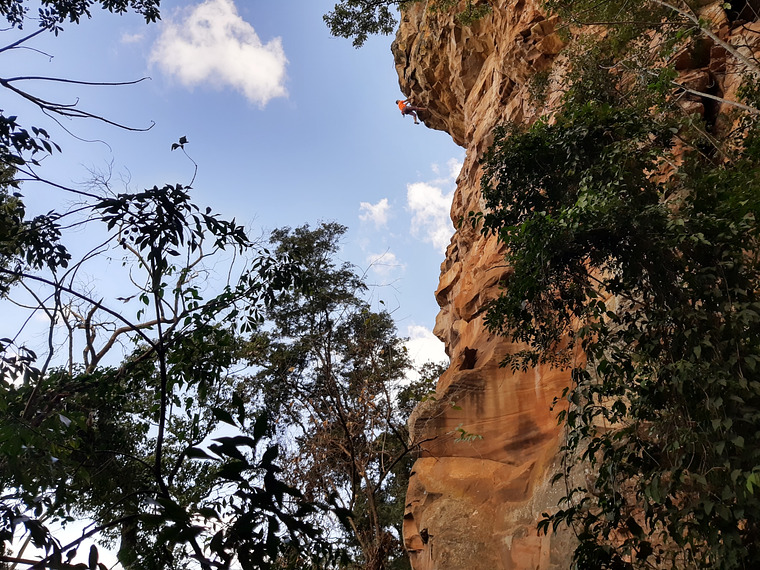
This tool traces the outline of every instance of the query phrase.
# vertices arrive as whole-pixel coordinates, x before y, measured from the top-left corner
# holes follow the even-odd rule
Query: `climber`
[[[423,107],[414,106],[407,103],[411,100],[407,99],[403,101],[397,99],[395,104],[397,104],[402,114],[402,116],[407,115],[411,115],[414,119],[415,124],[419,124],[418,117],[416,112],[420,111],[424,111],[427,109]]]

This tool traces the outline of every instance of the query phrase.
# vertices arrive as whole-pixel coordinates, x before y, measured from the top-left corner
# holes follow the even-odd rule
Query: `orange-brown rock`
[[[571,549],[568,536],[539,536],[536,527],[542,513],[556,506],[560,493],[549,485],[558,448],[558,426],[550,404],[568,383],[566,374],[544,368],[515,374],[499,366],[509,342],[485,330],[482,309],[499,294],[499,283],[505,277],[504,252],[495,238],[484,237],[467,222],[459,227],[447,251],[436,296],[441,308],[434,331],[445,343],[452,365],[439,381],[436,397],[419,405],[410,421],[416,439],[426,439],[424,456],[416,462],[411,479],[404,522],[405,542],[415,570],[537,569],[567,568]],[[393,49],[402,90],[431,112],[424,117],[427,126],[447,131],[467,152],[450,213],[455,224],[471,211],[481,211],[478,159],[491,142],[491,129],[505,121],[528,121],[537,113],[528,95],[530,77],[551,66],[564,44],[555,30],[556,19],[546,17],[535,0],[509,0],[495,3],[492,14],[470,26],[460,26],[450,14],[428,12],[420,2],[405,12]]]
[[[560,432],[551,403],[569,383],[566,373],[543,368],[515,373],[499,366],[510,345],[506,339],[489,332],[483,324],[485,304],[499,295],[500,283],[508,273],[502,248],[494,237],[484,236],[466,220],[469,212],[482,210],[479,160],[492,141],[492,128],[504,122],[531,123],[539,112],[531,94],[531,80],[539,71],[548,83],[548,109],[559,98],[555,80],[563,65],[563,41],[556,31],[556,19],[542,12],[540,0],[491,0],[492,13],[468,27],[460,25],[450,12],[426,10],[425,2],[415,3],[403,12],[401,25],[392,49],[402,91],[429,111],[422,117],[428,127],[446,131],[467,152],[450,213],[457,229],[446,252],[436,296],[441,309],[433,332],[444,341],[452,365],[439,380],[435,397],[420,404],[409,421],[415,441],[424,441],[424,451],[414,467],[408,492],[403,535],[414,570],[544,570],[569,568],[573,542],[569,530],[543,536],[536,531],[543,512],[556,508],[562,489],[553,489],[549,482],[557,467]],[[718,100],[737,91],[739,75],[730,71],[736,60],[727,61],[726,50],[707,41],[699,59],[688,49],[676,54],[673,61],[684,89],[677,95],[686,112],[720,116],[725,105]],[[717,37],[746,51],[760,46],[760,30],[756,22],[730,30],[722,2],[707,0],[700,7],[700,16],[713,22]],[[688,91],[708,91],[710,96],[700,96]]]

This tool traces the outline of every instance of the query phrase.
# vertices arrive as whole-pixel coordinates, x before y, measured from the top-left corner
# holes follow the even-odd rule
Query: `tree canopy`
[[[370,35],[381,34],[389,34],[394,31],[397,21],[394,15],[395,10],[418,0],[344,0],[335,4],[334,9],[323,16],[324,20],[334,36],[352,39],[354,47],[361,47],[366,41]]]
[[[258,327],[262,310],[281,291],[297,282],[298,268],[284,260],[275,260],[234,220],[225,219],[191,201],[191,184],[167,183],[136,191],[115,189],[106,174],[85,191],[44,179],[44,157],[62,149],[43,128],[19,124],[15,115],[0,113],[0,296],[6,304],[15,304],[15,293],[23,290],[31,301],[16,305],[29,311],[22,329],[38,314],[48,325],[45,345],[39,355],[27,347],[24,330],[4,331],[0,350],[0,562],[16,567],[105,569],[102,546],[114,552],[123,568],[267,568],[291,559],[328,566],[331,554],[319,530],[308,520],[318,508],[283,479],[265,416],[249,414],[241,398],[241,335]],[[0,11],[14,29],[34,21],[39,28],[0,49],[8,54],[47,30],[58,34],[65,22],[77,23],[97,6],[119,13],[133,9],[151,23],[159,18],[157,0],[109,1],[97,2],[43,1],[38,14],[31,14],[28,1],[5,2]],[[41,113],[54,118],[91,118],[119,128],[117,123],[77,107],[42,98],[17,86],[26,81],[68,82],[86,86],[94,83],[56,78],[18,77],[0,79],[6,91],[33,103]],[[53,192],[67,192],[80,197],[76,208],[27,218],[19,179],[44,183]],[[78,278],[90,263],[109,260],[118,260],[133,291],[118,299],[104,298]],[[76,259],[67,248],[66,228],[87,229],[92,249]],[[228,260],[228,279],[209,291],[205,281],[221,258]],[[183,136],[170,148],[184,153],[188,140]],[[84,523],[84,530],[67,531],[76,522]]]
[[[401,541],[401,525],[410,467],[422,442],[411,441],[406,425],[410,402],[417,402],[432,389],[438,368],[428,367],[419,380],[411,381],[412,364],[389,312],[373,310],[363,296],[367,288],[365,279],[352,265],[334,260],[346,227],[325,222],[316,228],[302,227],[274,231],[271,240],[277,254],[301,266],[300,286],[278,296],[277,301],[267,308],[264,327],[248,341],[248,357],[257,370],[250,385],[251,397],[269,416],[278,441],[286,441],[283,461],[292,484],[297,485],[311,501],[335,504],[338,516],[325,512],[319,517],[321,526],[332,527],[349,554],[352,566],[372,570],[409,568]]]
[[[257,327],[262,308],[297,277],[297,269],[285,261],[277,262],[251,242],[241,227],[193,204],[184,186],[178,184],[104,197],[91,206],[93,223],[103,224],[109,234],[94,251],[99,255],[121,248],[136,290],[132,297],[139,307],[133,317],[118,303],[96,298],[77,287],[71,278],[93,254],[67,269],[53,266],[48,274],[2,267],[0,271],[34,291],[40,304],[33,309],[48,315],[51,338],[44,361],[15,341],[4,339],[0,400],[3,412],[0,424],[0,482],[4,490],[0,508],[0,538],[11,550],[2,560],[36,567],[81,568],[78,556],[87,556],[89,567],[101,567],[95,545],[88,555],[77,549],[89,536],[117,547],[119,560],[125,568],[185,568],[191,559],[201,568],[227,567],[236,562],[247,568],[271,567],[285,552],[310,557],[299,544],[319,545],[319,530],[304,519],[317,508],[281,478],[276,446],[267,442],[267,417],[246,413],[240,394],[245,377],[234,371],[241,358],[239,334]],[[237,279],[205,299],[200,280],[217,254],[232,249],[247,260]],[[50,523],[66,524],[84,518],[92,521],[85,533],[64,543],[50,529]],[[120,342],[135,346],[121,365],[104,365],[103,361]],[[45,553],[41,561],[24,558],[24,535]],[[61,324],[68,331],[62,363],[52,335]],[[82,359],[74,358],[73,346],[82,346]]]

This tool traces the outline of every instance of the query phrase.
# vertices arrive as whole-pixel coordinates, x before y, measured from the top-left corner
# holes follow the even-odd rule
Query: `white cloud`
[[[440,178],[430,182],[432,184],[444,184],[455,183],[458,176],[463,166],[462,160],[455,158],[451,158],[446,161],[446,171],[442,177],[441,174],[441,166],[437,163],[432,163],[431,168],[432,172]]]
[[[376,228],[380,228],[386,226],[388,221],[389,207],[389,203],[387,198],[383,198],[376,204],[372,204],[368,202],[360,202],[360,212],[364,212],[359,217],[361,221],[369,222],[373,222]]]
[[[416,365],[421,365],[428,361],[439,362],[448,362],[449,358],[445,353],[443,344],[428,328],[418,325],[410,325],[407,330],[407,334],[409,338],[406,344],[410,356]]]
[[[449,215],[453,195],[453,191],[446,193],[438,187],[424,182],[417,182],[407,185],[407,204],[413,215],[411,222],[411,229],[412,235],[419,237],[424,241],[431,243],[437,250],[444,252],[450,240],[453,230]]]
[[[439,164],[431,164],[431,170],[438,178],[427,182],[415,182],[407,185],[407,207],[412,212],[411,229],[412,235],[432,244],[439,252],[444,252],[450,240],[453,230],[450,218],[450,211],[454,190],[447,192],[443,189],[454,185],[463,165],[462,160],[455,158],[450,158],[446,163],[445,171]]]
[[[128,33],[123,33],[121,37],[121,43],[128,44],[140,43],[144,40],[145,34],[141,32],[132,34]]]
[[[463,162],[456,158],[451,158],[446,163],[448,168],[449,174],[449,179],[454,182],[455,182],[461,171],[463,166]]]
[[[251,102],[264,106],[270,99],[288,95],[284,85],[287,60],[279,37],[263,45],[252,26],[241,18],[232,0],[205,0],[204,2],[186,9],[164,22],[160,36],[153,47],[150,60],[170,76],[174,76],[187,87],[203,84],[219,88],[227,86],[239,91]]]
[[[387,251],[385,253],[379,254],[372,254],[367,257],[367,262],[371,271],[382,277],[387,277],[396,272],[405,268],[405,264],[401,263],[393,252]]]

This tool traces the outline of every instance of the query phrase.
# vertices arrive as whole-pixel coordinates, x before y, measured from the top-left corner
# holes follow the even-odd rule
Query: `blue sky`
[[[103,169],[112,162],[114,173],[130,179],[131,189],[191,180],[192,166],[179,152],[170,152],[171,143],[186,135],[190,143],[186,149],[200,167],[194,186],[194,201],[250,225],[255,231],[335,220],[349,227],[341,257],[367,270],[374,300],[382,299],[395,316],[401,335],[420,339],[411,345],[413,352],[425,347],[420,357],[442,356],[441,348],[428,340],[438,308],[433,297],[444,249],[453,230],[447,213],[463,154],[446,133],[431,130],[401,116],[394,101],[401,98],[388,37],[372,38],[358,51],[346,40],[331,37],[321,16],[333,6],[329,0],[254,2],[207,0],[203,2],[162,1],[162,23],[146,26],[139,16],[116,16],[98,11],[80,26],[70,25],[58,36],[39,37],[31,45],[36,49],[2,53],[5,74],[42,75],[98,81],[118,81],[151,77],[135,86],[102,88],[30,84],[29,88],[65,102],[78,101],[82,107],[136,128],[156,124],[148,133],[125,132],[90,121],[76,121],[65,124],[78,138],[107,141],[82,143],[52,124],[49,129],[64,153],[45,161],[45,175],[75,185],[88,179],[88,169]],[[24,124],[42,124],[37,113],[3,92],[0,96],[0,108],[17,113]],[[61,196],[30,185],[23,188],[30,209],[48,209]],[[95,287],[102,276],[92,275]]]

